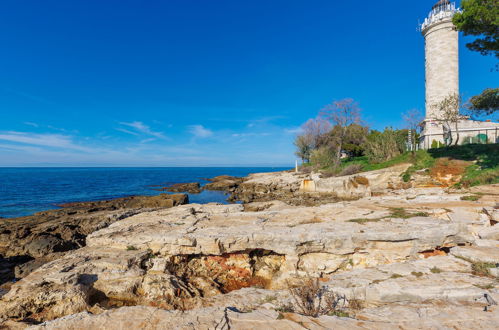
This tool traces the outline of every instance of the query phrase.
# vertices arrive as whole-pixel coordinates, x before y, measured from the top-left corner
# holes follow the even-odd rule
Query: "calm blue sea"
[[[228,168],[174,167],[169,168],[0,168],[0,217],[16,217],[29,215],[39,211],[57,208],[56,204],[71,202],[103,200],[134,195],[156,195],[160,193],[152,185],[163,185],[197,181],[207,183],[201,179],[222,175],[245,176],[251,173],[281,171],[290,168],[268,168],[258,167],[248,168],[238,167]],[[189,194],[191,203],[224,202],[227,197],[221,192],[205,191],[199,194]]]

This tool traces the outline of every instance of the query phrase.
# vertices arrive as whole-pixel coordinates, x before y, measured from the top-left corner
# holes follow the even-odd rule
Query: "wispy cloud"
[[[204,127],[203,125],[192,125],[188,126],[188,131],[196,137],[201,138],[207,138],[213,136],[213,131]]]
[[[142,144],[144,144],[150,142],[156,141],[156,138],[146,138],[148,139],[144,139],[139,142]]]
[[[84,151],[92,151],[92,149],[77,145],[73,142],[73,138],[67,135],[53,134],[41,134],[25,132],[9,131],[4,132],[0,132],[0,140],[12,142],[22,144],[68,149]]]
[[[133,132],[129,130],[122,128],[116,128],[116,130],[121,132],[136,136],[140,135],[138,134],[140,133]]]
[[[136,131],[132,133],[130,130],[126,130],[122,128],[117,130],[131,134],[138,133],[136,132],[141,133],[147,135],[154,136],[154,137],[163,139],[167,137],[161,132],[154,131],[147,125],[142,122],[138,121],[133,121],[135,122],[120,122],[120,124],[134,129]]]
[[[247,125],[248,128],[251,128],[262,125],[267,124],[272,121],[286,118],[283,116],[267,116],[269,117],[265,117],[257,119],[251,120]]]
[[[36,123],[32,122],[24,122],[24,124],[29,126],[36,127],[36,128],[40,126]]]
[[[295,127],[293,128],[285,128],[284,131],[285,133],[292,134],[299,134],[303,132],[303,129],[300,127]]]
[[[233,132],[232,137],[248,137],[265,136],[270,136],[271,134],[272,133],[263,132],[261,133],[234,133]]]

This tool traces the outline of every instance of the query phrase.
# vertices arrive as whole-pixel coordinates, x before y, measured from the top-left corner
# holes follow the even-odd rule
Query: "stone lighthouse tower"
[[[444,123],[444,117],[436,105],[449,96],[459,94],[459,82],[458,33],[452,22],[453,16],[460,11],[453,2],[446,0],[439,0],[434,6],[420,28],[425,39],[426,107],[425,119],[422,124],[423,129],[421,133],[419,144],[420,148],[428,149],[440,146],[449,141],[454,144],[473,143],[499,143],[499,123],[495,123],[488,120],[484,121],[472,120],[468,117],[457,114],[458,121],[450,127]]]
[[[426,79],[426,120],[437,120],[442,117],[435,105],[451,94],[459,94],[459,70],[458,47],[458,32],[455,28],[452,22],[452,18],[457,11],[455,4],[447,0],[439,0],[433,7],[429,15],[421,26],[421,30],[425,40],[425,57]]]

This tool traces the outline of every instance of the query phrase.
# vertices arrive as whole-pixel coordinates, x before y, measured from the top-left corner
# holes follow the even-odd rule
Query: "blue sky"
[[[0,6],[0,166],[142,166],[293,165],[294,159],[292,141],[300,125],[333,100],[350,97],[360,102],[366,122],[378,129],[388,126],[402,127],[401,113],[412,108],[424,109],[424,40],[416,29],[435,1],[323,1],[263,0],[245,1],[223,0],[191,0],[137,1],[121,0],[22,1],[6,0]],[[461,37],[460,64],[461,92],[468,97],[497,84],[497,72],[491,71],[496,60],[468,51],[464,46],[465,39]]]

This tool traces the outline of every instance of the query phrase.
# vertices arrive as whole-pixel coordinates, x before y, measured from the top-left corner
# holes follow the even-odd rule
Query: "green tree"
[[[311,153],[313,149],[313,144],[311,140],[305,135],[300,135],[295,138],[294,145],[296,146],[296,150],[295,155],[301,158],[302,162],[309,162]]]
[[[329,137],[327,145],[333,150],[337,150],[338,146],[338,141],[342,141],[342,152],[346,153],[348,156],[353,157],[362,156],[364,153],[364,146],[369,130],[368,126],[363,126],[359,124],[352,124],[347,127],[343,128],[338,125],[334,126],[329,133]]]
[[[480,95],[474,96],[469,100],[467,107],[470,110],[474,113],[480,115],[490,115],[499,110],[499,88],[486,88]]]
[[[479,52],[483,55],[494,55],[499,58],[499,0],[462,0],[461,5],[462,9],[462,13],[456,13],[453,18],[453,22],[457,29],[467,35],[476,36],[476,39],[466,45],[470,50]]]
[[[334,101],[330,104],[324,107],[321,111],[321,116],[329,121],[337,130],[336,134],[331,135],[330,145],[335,147],[335,164],[339,165],[344,145],[346,141],[348,127],[352,125],[359,124],[361,121],[361,110],[357,102],[352,99],[348,98],[338,101]]]

